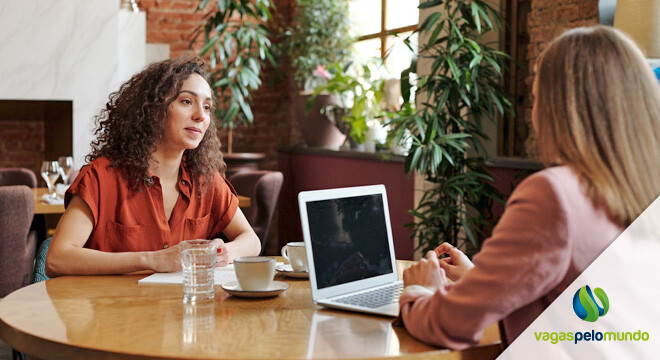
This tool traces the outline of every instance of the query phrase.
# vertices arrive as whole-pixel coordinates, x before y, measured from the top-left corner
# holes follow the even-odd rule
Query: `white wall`
[[[128,78],[126,74],[144,66],[145,57],[146,23],[143,13],[124,13],[120,19],[119,0],[0,0],[0,78],[0,99],[39,100],[73,100],[73,154],[77,166],[82,165],[92,139],[93,119],[106,102],[110,92],[115,90],[122,81]]]

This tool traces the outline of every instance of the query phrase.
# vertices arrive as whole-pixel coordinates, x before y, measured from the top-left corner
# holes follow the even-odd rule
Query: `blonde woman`
[[[505,212],[473,263],[456,248],[443,244],[403,274],[405,290],[400,300],[402,322],[411,334],[425,342],[457,349],[465,348],[478,342],[484,329],[495,322],[502,321],[502,337],[505,343],[512,341],[560,295],[563,291],[660,193],[660,88],[641,52],[630,39],[614,28],[599,27],[571,29],[552,42],[539,58],[533,90],[535,100],[531,119],[538,134],[541,154],[545,163],[553,166],[531,176],[518,186],[508,201]],[[450,257],[438,260],[437,255],[447,253]],[[447,277],[455,282],[449,285]]]

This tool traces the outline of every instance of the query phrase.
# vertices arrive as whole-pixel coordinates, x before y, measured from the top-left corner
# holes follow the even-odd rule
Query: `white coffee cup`
[[[304,272],[308,271],[307,259],[305,247],[305,242],[290,242],[285,246],[283,247],[281,252],[283,257],[291,264],[293,270],[299,272]]]
[[[262,256],[249,256],[247,257],[241,257],[234,259],[235,272],[241,289],[247,291],[264,291],[270,289],[275,274],[276,266],[276,262],[275,258]]]

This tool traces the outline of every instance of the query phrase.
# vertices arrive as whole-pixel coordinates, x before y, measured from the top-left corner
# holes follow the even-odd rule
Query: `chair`
[[[37,179],[35,174],[32,170],[25,168],[0,168],[0,186],[24,185],[33,188],[37,188]],[[31,229],[36,231],[37,241],[40,242],[47,237],[46,220],[44,214],[38,214],[33,217]]]
[[[23,185],[16,186],[0,186],[0,298],[32,282],[34,261],[37,244],[37,236],[35,231],[30,230],[34,214],[34,196],[31,189]]]
[[[243,171],[231,175],[229,180],[239,194],[250,197],[252,206],[242,209],[248,221],[261,241],[261,255],[265,254],[268,234],[273,216],[278,200],[283,181],[283,174],[278,171],[255,170],[253,171]]]
[[[24,185],[33,188],[37,188],[37,180],[36,176],[33,171],[25,168],[0,168],[0,186]]]
[[[46,257],[50,244],[52,240],[51,236],[40,244],[37,249],[35,259],[34,270],[33,283],[49,280],[50,279],[45,273],[45,265]]]

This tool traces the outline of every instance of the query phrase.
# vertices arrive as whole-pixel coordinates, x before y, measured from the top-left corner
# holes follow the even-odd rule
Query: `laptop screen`
[[[318,289],[320,289],[391,273],[393,272],[382,194],[372,194],[367,195],[306,202],[316,280]]]

